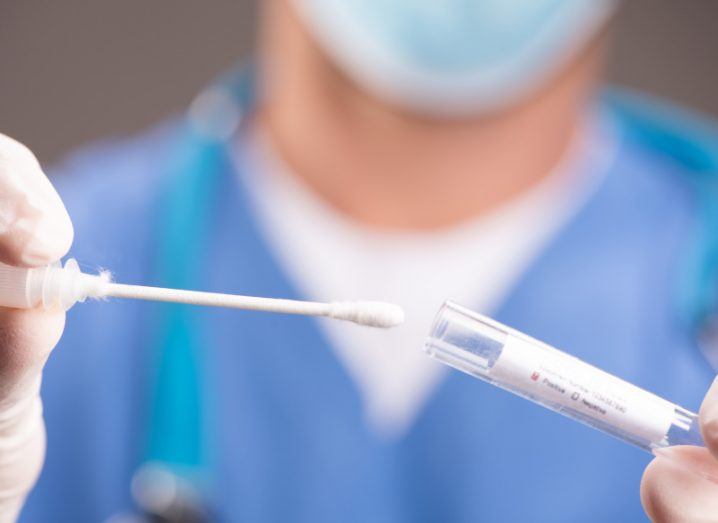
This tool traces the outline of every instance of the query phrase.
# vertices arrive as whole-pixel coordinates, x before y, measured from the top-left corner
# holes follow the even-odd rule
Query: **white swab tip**
[[[327,315],[333,318],[349,321],[366,326],[385,328],[394,327],[404,322],[405,315],[403,309],[399,306],[394,304],[383,302],[361,301],[357,302],[337,302],[332,304],[331,312]]]

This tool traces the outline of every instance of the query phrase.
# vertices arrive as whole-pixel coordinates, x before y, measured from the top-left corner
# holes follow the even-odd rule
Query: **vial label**
[[[542,403],[547,403],[557,410],[568,408],[586,417],[602,422],[636,438],[657,444],[663,440],[673,422],[675,405],[651,393],[613,376],[570,355],[549,349],[543,350],[522,339],[509,335],[500,355],[490,371],[490,378],[499,384],[518,391]]]

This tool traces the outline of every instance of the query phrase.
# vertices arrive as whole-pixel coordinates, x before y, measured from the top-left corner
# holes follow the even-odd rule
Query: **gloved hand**
[[[672,460],[659,457],[651,461],[644,474],[641,487],[641,497],[644,508],[651,519],[657,523],[669,522],[674,523],[689,522],[693,523],[706,522],[718,522],[718,484],[709,481],[683,468]],[[707,448],[687,447],[680,447],[664,449],[677,455],[679,460],[692,461],[692,466],[705,471],[713,477],[718,478],[718,377],[705,397],[700,410],[701,431]]]
[[[45,448],[45,434],[39,390],[42,370],[49,354],[58,341],[64,326],[64,311],[22,310],[0,308],[0,523],[15,521],[27,494],[36,481],[43,463]],[[0,133],[0,262],[17,266],[45,265],[58,259],[66,253],[72,243],[73,231],[71,221],[59,197],[46,177],[32,152],[24,146]]]

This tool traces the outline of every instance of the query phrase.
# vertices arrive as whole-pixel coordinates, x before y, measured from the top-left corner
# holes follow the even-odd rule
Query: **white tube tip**
[[[333,303],[328,316],[332,318],[350,321],[361,325],[373,327],[388,328],[394,327],[404,322],[405,316],[403,309],[399,306],[394,304],[384,302],[362,301],[356,302],[337,302]]]

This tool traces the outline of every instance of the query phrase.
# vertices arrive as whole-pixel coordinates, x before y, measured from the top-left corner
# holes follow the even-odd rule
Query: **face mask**
[[[618,0],[293,0],[299,14],[324,50],[356,82],[389,102],[416,112],[444,116],[492,112],[515,103],[537,90],[572,59],[603,26],[615,9]]]

